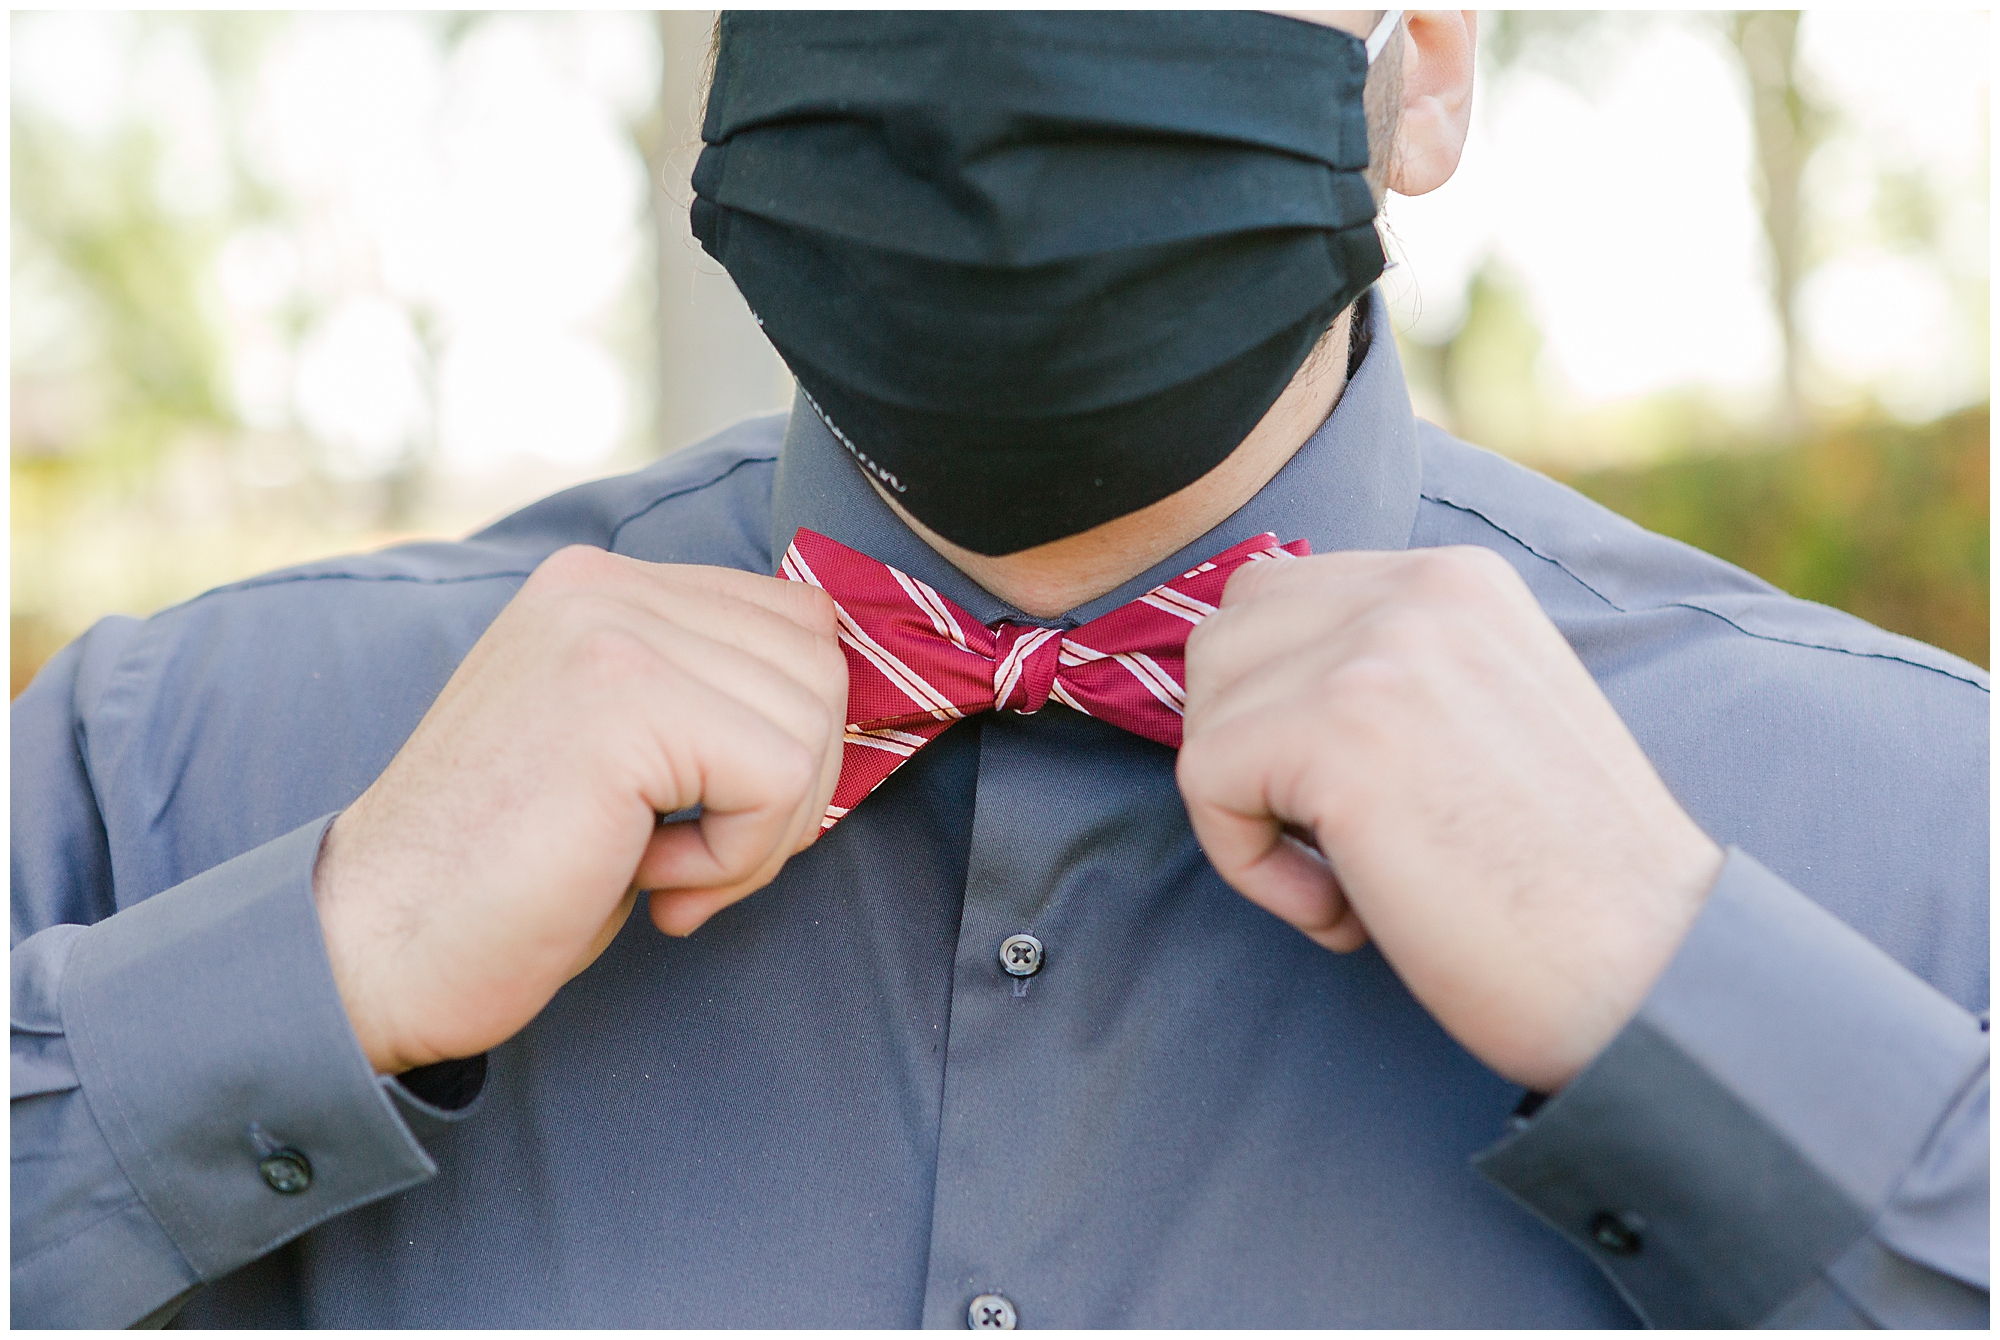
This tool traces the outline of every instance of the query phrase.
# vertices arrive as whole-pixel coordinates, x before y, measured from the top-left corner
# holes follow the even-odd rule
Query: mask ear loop
[[[1367,64],[1371,67],[1394,32],[1404,13],[1400,10],[1386,11],[1364,41]]]

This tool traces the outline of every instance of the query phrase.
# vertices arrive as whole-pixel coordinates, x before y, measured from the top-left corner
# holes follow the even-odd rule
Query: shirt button
[[[999,954],[1000,962],[1005,972],[1016,977],[1028,977],[1038,972],[1044,962],[1044,949],[1042,943],[1032,935],[1023,933],[1010,936],[1001,943]]]
[[[258,1168],[266,1183],[277,1193],[289,1195],[302,1193],[311,1186],[313,1174],[309,1161],[297,1150],[285,1148],[271,1153],[259,1162]]]
[[[1011,1302],[1002,1295],[990,1293],[980,1295],[972,1300],[968,1314],[968,1328],[973,1329],[1016,1329],[1017,1315]]]
[[[1590,1225],[1590,1234],[1596,1244],[1610,1254],[1620,1256],[1633,1256],[1639,1253],[1643,1244],[1640,1232],[1644,1220],[1630,1212],[1617,1214],[1604,1210],[1594,1217]]]

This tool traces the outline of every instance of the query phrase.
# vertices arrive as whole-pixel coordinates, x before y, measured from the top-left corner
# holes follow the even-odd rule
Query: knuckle
[[[808,583],[732,569],[711,568],[699,570],[708,589],[726,599],[750,604],[818,634],[830,637],[836,635],[838,625],[834,601],[825,591]]]
[[[1413,568],[1423,592],[1437,599],[1454,603],[1490,601],[1495,593],[1519,578],[1512,568],[1496,551],[1478,546],[1464,545],[1427,550],[1415,557]]]
[[[826,700],[814,695],[802,706],[803,722],[809,737],[815,741],[825,739],[844,723],[836,722],[834,713]]]
[[[1281,583],[1300,562],[1310,560],[1296,560],[1289,562],[1246,562],[1231,575],[1225,586],[1221,601],[1224,605],[1242,603],[1257,599],[1275,584]]]
[[[530,582],[542,589],[570,590],[600,584],[617,566],[616,558],[604,550],[587,545],[577,544],[559,549],[543,560],[530,577]]]
[[[577,673],[594,682],[621,682],[644,673],[653,659],[651,651],[640,638],[620,627],[602,622],[591,622],[571,636],[568,652],[569,663]]]
[[[830,639],[836,635],[838,626],[835,602],[826,591],[805,583],[787,581],[782,584],[793,593],[790,598],[797,608],[799,620],[814,631]]]
[[[775,603],[790,619],[806,619],[823,608],[831,625],[833,602],[825,591],[807,582],[734,569],[713,569],[715,580],[719,588],[745,599],[765,598]]]
[[[1191,665],[1198,660],[1206,657],[1213,641],[1219,636],[1217,631],[1229,610],[1219,608],[1191,629],[1185,644],[1184,657],[1187,663]]]
[[[1199,802],[1207,793],[1206,788],[1213,778],[1213,769],[1210,759],[1211,750],[1204,736],[1189,736],[1184,742],[1176,761],[1176,779],[1178,788],[1189,802]]]
[[[1343,735],[1379,729],[1396,717],[1414,694],[1416,674],[1407,660],[1396,656],[1364,655],[1327,670],[1320,680],[1321,708]]]
[[[1457,548],[1433,548],[1411,554],[1404,570],[1406,583],[1420,594],[1432,596],[1447,596],[1455,592],[1465,578],[1467,567]]]
[[[832,699],[844,700],[848,684],[848,665],[846,657],[838,642],[830,637],[819,640],[813,668],[820,688]]]
[[[1428,655],[1436,648],[1442,637],[1439,617],[1433,608],[1425,606],[1405,606],[1381,612],[1374,621],[1371,650],[1385,657],[1400,660]]]
[[[764,774],[774,795],[790,798],[806,794],[819,780],[819,761],[815,751],[798,741],[788,739],[775,743],[764,759]]]
[[[1191,804],[1204,803],[1230,790],[1240,779],[1245,761],[1244,738],[1255,733],[1254,724],[1238,719],[1222,730],[1202,726],[1188,732],[1176,759],[1176,779],[1178,788]]]
[[[1456,551],[1463,566],[1467,582],[1476,586],[1484,595],[1525,589],[1525,585],[1516,569],[1498,552],[1483,547],[1467,546]]]
[[[1335,701],[1364,703],[1394,699],[1407,692],[1416,675],[1407,659],[1386,655],[1372,654],[1357,657],[1331,669],[1326,676],[1326,688]]]

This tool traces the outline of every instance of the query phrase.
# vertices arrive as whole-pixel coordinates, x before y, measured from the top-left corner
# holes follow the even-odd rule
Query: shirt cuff
[[[1476,1162],[1476,1168],[1586,1250],[1647,1322],[1664,1327],[1735,1327],[1762,1323],[1862,1238],[1949,1108],[1983,1070],[1986,1038],[1970,1015],[1739,850],[1731,848],[1709,901],[1635,1017],[1587,1069]]]
[[[427,1146],[451,1127],[471,1116],[478,1109],[486,1091],[487,1055],[483,1053],[475,1057],[438,1063],[393,1076],[381,1076],[379,1082],[410,1130]]]
[[[202,1280],[215,1279],[336,1214],[420,1183],[437,1171],[361,1051],[335,986],[312,893],[312,874],[329,815],[99,922],[78,935],[61,990],[61,1015],[81,1087],[103,1135],[150,1215]]]

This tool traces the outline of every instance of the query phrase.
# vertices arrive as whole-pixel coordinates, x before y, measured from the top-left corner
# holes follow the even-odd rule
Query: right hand
[[[686,936],[717,911],[759,889],[816,837],[840,770],[847,681],[831,599],[808,585],[719,568],[651,564],[581,546],[547,558],[480,638],[386,770],[328,830],[313,885],[336,982],[366,1054],[381,1074],[478,1054],[514,1035],[610,944],[643,889],[660,930]],[[660,826],[656,818],[700,803],[700,820]]]

